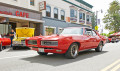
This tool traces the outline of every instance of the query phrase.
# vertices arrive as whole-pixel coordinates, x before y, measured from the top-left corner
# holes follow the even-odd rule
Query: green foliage
[[[106,14],[103,19],[103,22],[106,23],[105,29],[109,29],[109,30],[117,32],[120,31],[120,3],[116,0],[114,0],[111,4],[110,2],[110,6]]]
[[[116,32],[112,31],[107,34],[105,33],[101,33],[100,35],[107,36],[108,37],[112,34]]]
[[[107,36],[108,38],[109,34],[103,33],[102,33],[99,35]]]
[[[92,29],[96,30],[95,29],[96,23],[96,17],[94,12],[92,15]]]

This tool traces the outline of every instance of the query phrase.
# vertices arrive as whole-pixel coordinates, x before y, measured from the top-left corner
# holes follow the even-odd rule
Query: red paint
[[[12,12],[2,11],[0,11],[0,14],[12,15]]]
[[[0,38],[0,43],[2,43],[2,46],[10,45],[11,44],[11,40],[8,38]]]
[[[26,42],[26,46],[31,47],[39,47],[37,48],[32,48],[32,50],[38,51],[38,48],[53,48],[51,49],[45,49],[43,50],[47,53],[55,53],[62,54],[66,53],[66,52],[71,44],[75,42],[78,42],[80,44],[79,49],[79,51],[88,49],[97,48],[97,47],[102,40],[105,44],[105,38],[101,36],[97,33],[97,36],[93,36],[81,35],[58,35],[44,36],[39,36],[33,37],[26,39],[25,44]],[[43,46],[41,45],[41,41],[44,41],[42,40],[53,41],[58,41],[58,46]],[[37,45],[32,45],[28,44],[29,39],[30,40],[37,40]],[[55,50],[62,50],[62,52],[58,52]],[[84,31],[85,31],[85,28],[83,27],[82,26],[83,30]],[[76,28],[78,27],[74,27],[72,28]],[[84,34],[84,32],[82,33]]]
[[[24,17],[29,18],[29,13],[17,11],[15,12],[15,16]],[[0,14],[13,15],[12,12],[2,11],[0,11]]]
[[[29,13],[24,12],[16,11],[16,16],[29,18]]]

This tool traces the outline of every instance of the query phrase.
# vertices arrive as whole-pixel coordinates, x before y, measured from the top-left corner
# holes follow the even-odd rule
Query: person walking
[[[10,33],[11,45],[12,48],[12,44],[14,37],[14,30],[12,29]]]

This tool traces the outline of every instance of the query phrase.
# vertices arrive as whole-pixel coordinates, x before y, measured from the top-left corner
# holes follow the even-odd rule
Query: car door
[[[85,43],[85,49],[88,49],[92,47],[93,40],[92,37],[92,33],[91,29],[86,28],[85,31],[85,35],[84,33],[85,37],[84,41]]]
[[[98,46],[98,41],[97,41],[99,37],[94,30],[93,32],[92,30],[92,35],[93,41],[92,45],[94,45],[92,47],[94,48]]]

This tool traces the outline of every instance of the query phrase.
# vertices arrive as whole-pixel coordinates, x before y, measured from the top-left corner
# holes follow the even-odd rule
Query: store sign
[[[15,17],[16,16],[29,18],[29,13],[17,11],[15,11]],[[0,11],[0,14],[13,15],[14,15],[12,12],[4,11]]]
[[[24,12],[16,11],[16,16],[29,18],[29,13]]]
[[[0,11],[0,14],[12,15],[12,12],[2,11]]]
[[[40,5],[39,7],[40,11],[45,10],[46,10],[46,1],[42,1],[44,2],[40,2],[39,6]]]

